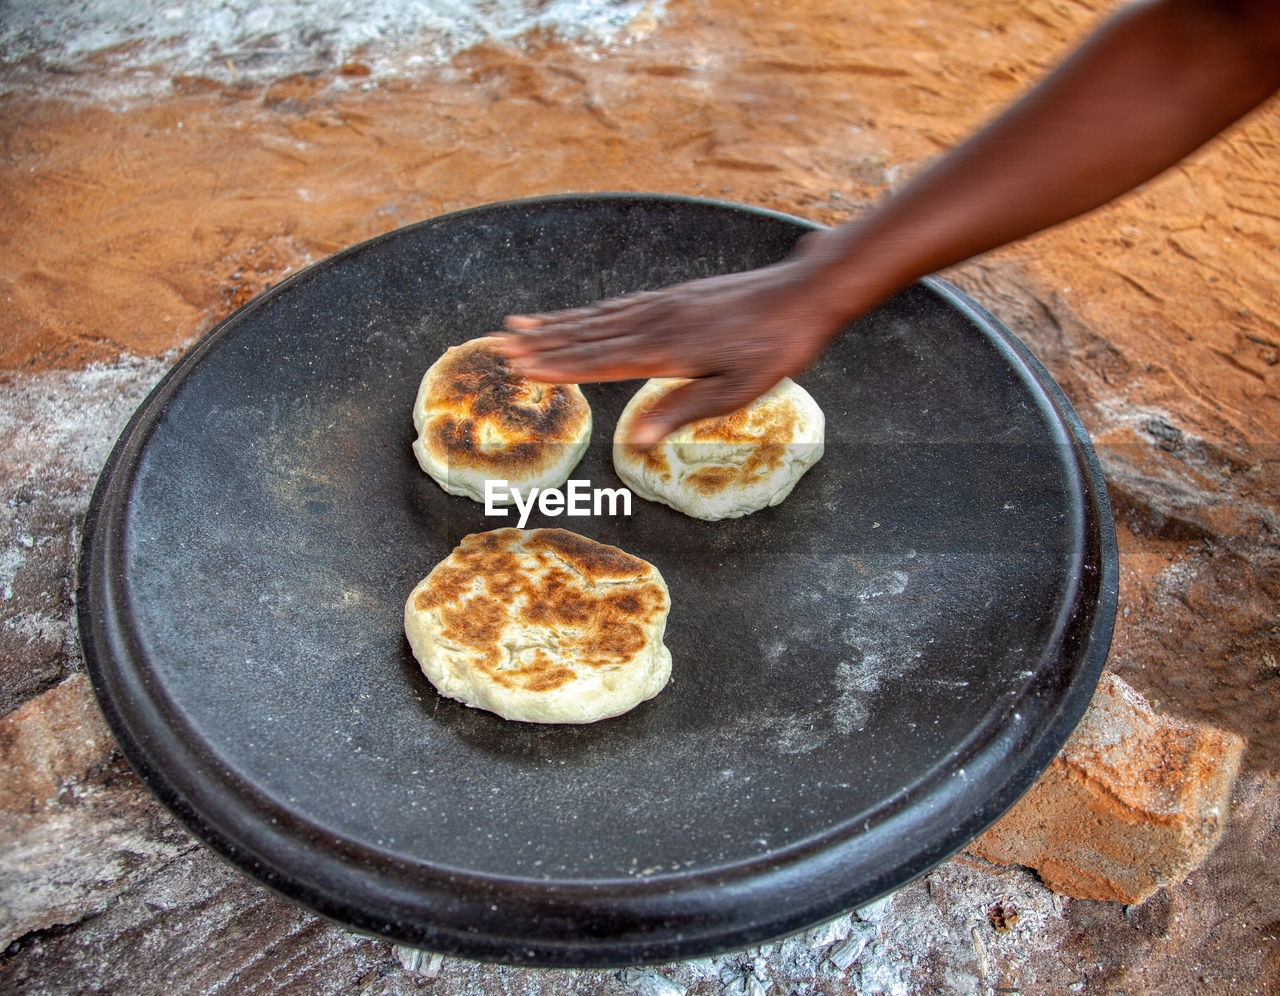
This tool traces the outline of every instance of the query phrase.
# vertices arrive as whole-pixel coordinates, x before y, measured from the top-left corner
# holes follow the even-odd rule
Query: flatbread
[[[682,427],[652,447],[637,447],[625,442],[632,422],[644,411],[686,380],[658,379],[648,381],[627,404],[616,427],[613,443],[614,466],[620,478],[634,493],[649,500],[664,503],[688,515],[708,521],[742,516],[784,501],[804,473],[820,459],[824,450],[825,415],[810,394],[786,377],[765,394],[743,409],[722,417],[701,420]]]
[[[413,419],[417,435],[412,448],[421,467],[447,492],[484,502],[486,480],[502,480],[526,493],[531,487],[557,488],[565,482],[587,448],[592,430],[591,410],[580,389],[574,384],[548,384],[519,376],[512,371],[506,358],[496,351],[494,337],[481,337],[448,349],[423,376],[414,406]],[[507,504],[514,499],[505,488],[496,503]]]
[[[471,534],[412,591],[405,605],[405,633],[425,676],[442,695],[512,720],[543,723],[586,723],[620,714],[659,693],[671,675],[671,654],[662,641],[671,599],[662,575],[651,563],[564,529],[503,529]]]

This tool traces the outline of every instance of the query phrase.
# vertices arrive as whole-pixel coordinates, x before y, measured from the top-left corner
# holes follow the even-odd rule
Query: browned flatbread
[[[670,676],[671,657],[662,640],[671,599],[664,581],[654,565],[618,549],[561,529],[520,530],[508,528],[470,535],[412,591],[405,608],[405,631],[425,675],[442,694],[511,719],[539,722],[588,722],[622,713],[661,690]]]
[[[485,501],[485,480],[502,480],[522,489],[560,487],[579,460],[589,441],[592,423],[590,407],[577,385],[542,383],[514,374],[507,359],[496,351],[494,337],[482,337],[451,348],[429,369],[420,384],[413,415],[417,438],[412,446],[421,467],[447,491]]]

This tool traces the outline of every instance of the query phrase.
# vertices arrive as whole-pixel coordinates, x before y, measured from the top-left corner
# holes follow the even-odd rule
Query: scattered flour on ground
[[[0,590],[0,625],[26,644],[36,641],[64,642],[72,624],[69,605],[62,616],[50,613],[58,600],[52,596],[20,606],[12,596],[21,571],[34,559],[66,556],[64,549],[43,551],[55,538],[48,535],[49,523],[63,523],[74,535],[67,537],[67,550],[72,550],[95,481],[128,418],[174,360],[170,358],[124,358],[112,365],[96,364],[84,370],[0,378]]]
[[[93,364],[83,370],[8,377],[0,394],[0,448],[6,480],[12,484],[15,471],[22,475],[17,479],[29,484],[71,478],[92,484],[130,416],[176,359],[176,354],[157,358],[123,357],[113,364]]]

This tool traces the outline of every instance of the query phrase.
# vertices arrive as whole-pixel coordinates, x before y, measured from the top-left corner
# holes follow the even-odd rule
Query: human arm
[[[843,327],[912,280],[1089,211],[1165,170],[1242,116],[1280,87],[1280,2],[1273,0],[1150,0],[1122,9],[1043,82],[987,126],[856,222],[808,236],[788,260],[759,270],[711,278],[553,315],[509,317],[505,350],[521,371],[540,379],[582,381],[673,375],[694,378],[636,424],[632,442],[650,444],[687,421],[734,410],[814,361]]]

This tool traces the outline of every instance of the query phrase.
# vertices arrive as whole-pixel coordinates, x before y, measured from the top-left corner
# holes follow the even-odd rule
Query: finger
[[[503,326],[515,331],[534,331],[548,327],[553,327],[590,318],[597,313],[594,308],[583,307],[548,313],[530,314],[514,314],[504,317]]]
[[[628,334],[637,328],[637,321],[626,317],[615,319],[603,313],[588,319],[581,318],[553,323],[543,323],[535,318],[524,321],[504,319],[505,332],[512,333],[511,341],[519,341],[530,351],[561,348],[578,341],[608,338]]]
[[[636,418],[629,433],[628,442],[638,446],[652,446],[683,425],[705,418],[728,414],[745,406],[767,391],[771,385],[757,381],[737,381],[721,375],[695,379],[673,390]]]
[[[512,356],[510,360],[512,367],[518,374],[538,380],[575,383],[632,379],[661,375],[652,371],[663,368],[660,360],[640,349],[635,339],[629,337],[605,342],[597,341],[573,343],[557,349],[530,351]]]
[[[520,331],[500,330],[489,334],[495,339],[495,348],[510,359],[550,352],[556,352],[576,345],[579,340],[576,336],[555,332],[528,334]]]
[[[488,334],[494,341],[494,347],[498,353],[510,359],[526,355],[534,350],[529,339],[523,336],[511,334],[505,331],[500,330]]]
[[[593,319],[559,323],[555,325],[541,325],[527,329],[507,327],[505,331],[511,333],[513,339],[520,339],[531,351],[561,348],[581,341],[598,340],[628,335],[637,330],[639,322],[633,318],[611,318],[605,315],[599,315]]]
[[[616,349],[613,343],[619,340],[630,340],[638,330],[633,322],[619,322],[615,324],[605,324],[603,318],[600,324],[590,323],[581,323],[550,329],[539,329],[529,332],[508,329],[491,334],[497,339],[499,351],[510,358],[551,353],[558,354],[584,343],[596,343],[603,349]]]
[[[585,306],[544,313],[506,315],[503,323],[505,327],[514,331],[531,331],[546,327],[571,325],[609,315],[643,304],[659,296],[659,292],[646,291],[604,299]]]

